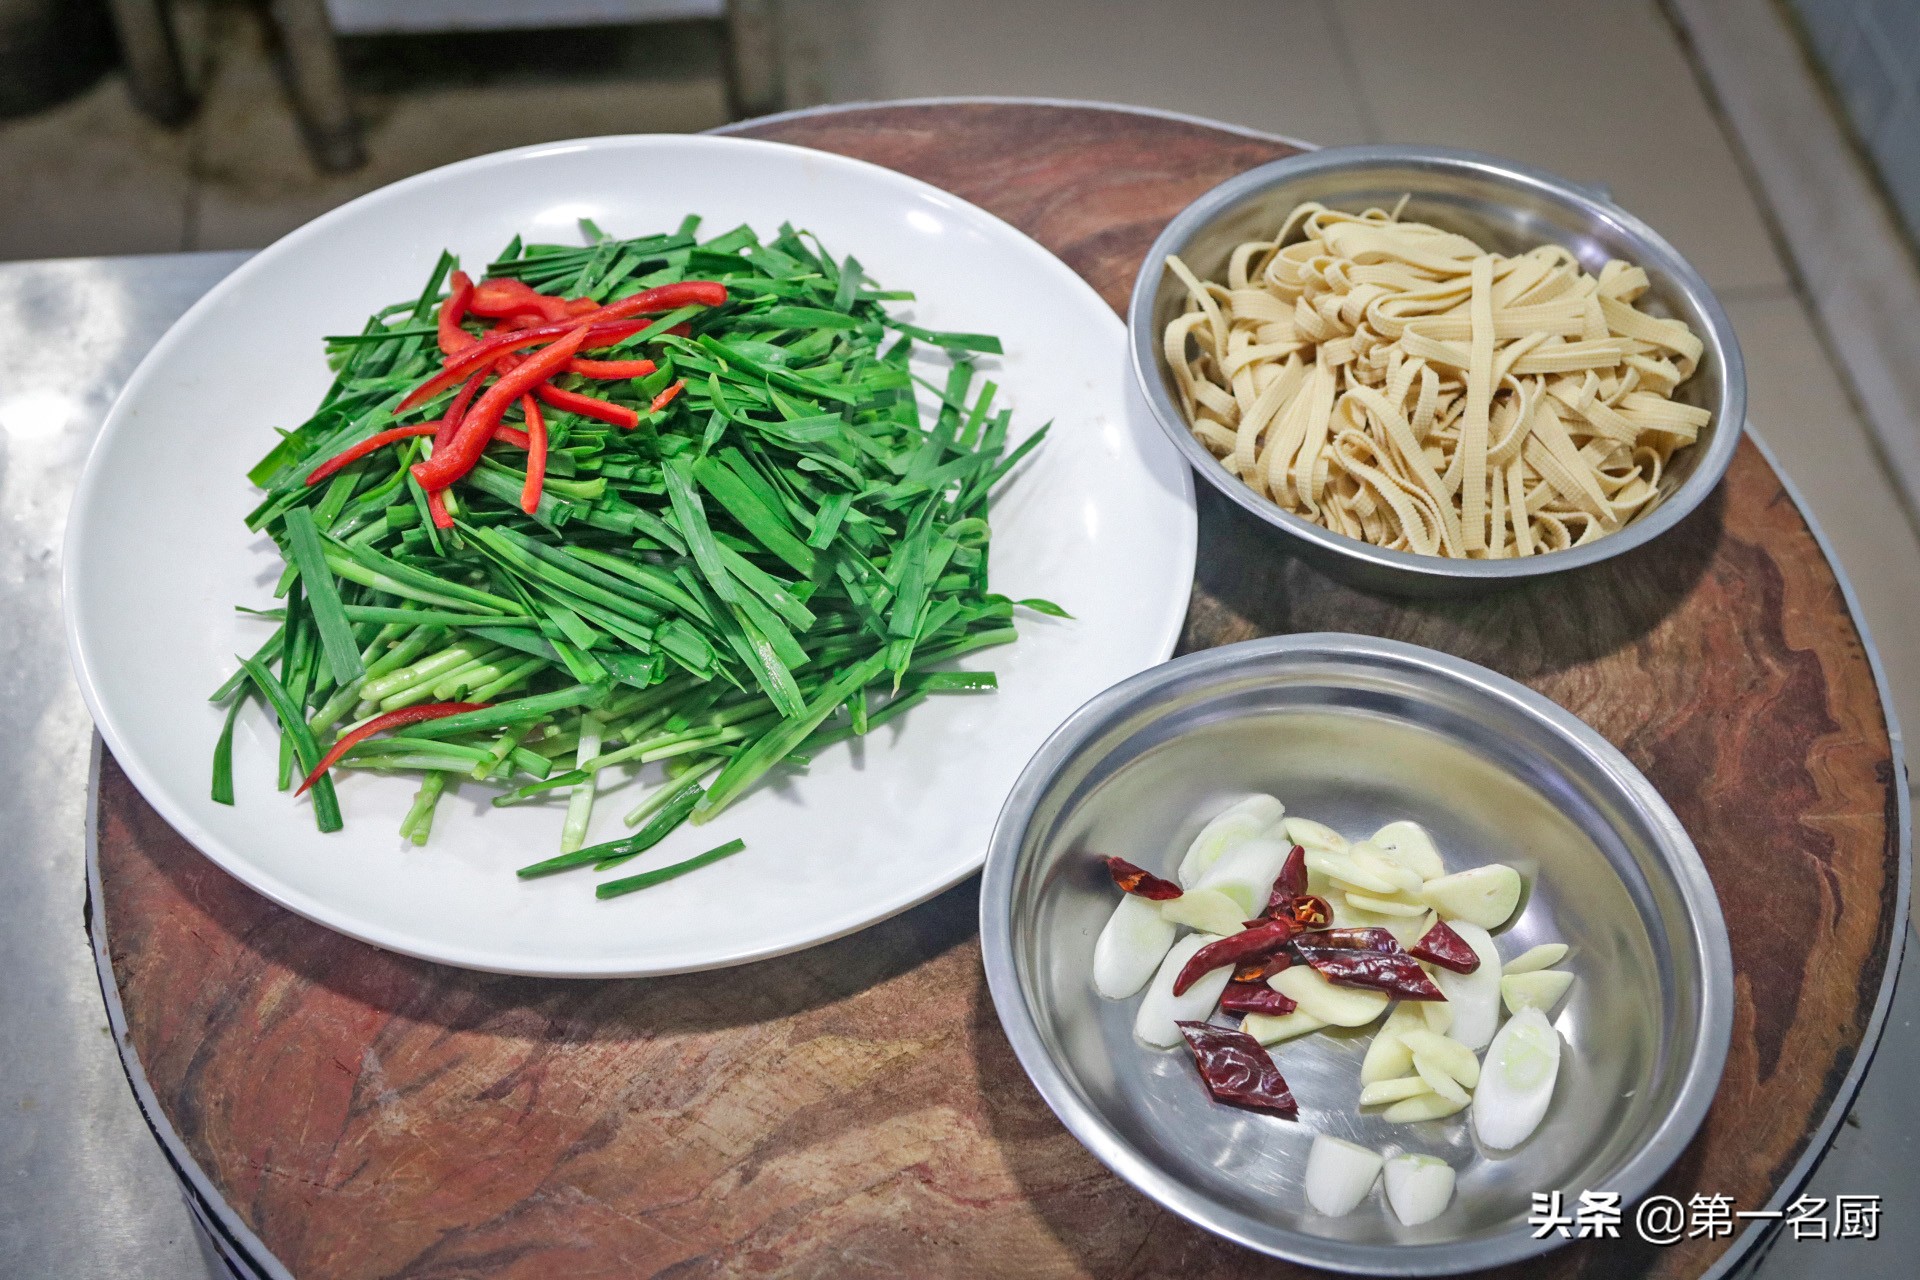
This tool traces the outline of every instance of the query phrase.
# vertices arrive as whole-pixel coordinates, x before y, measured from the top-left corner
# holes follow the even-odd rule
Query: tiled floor
[[[1752,383],[1752,417],[1810,501],[1859,588],[1908,726],[1920,720],[1920,543],[1768,234],[1766,220],[1672,30],[1652,0],[1151,0],[785,0],[783,29],[790,95],[801,102],[967,93],[1024,94],[1118,100],[1180,110],[1323,142],[1428,141],[1496,150],[1608,188],[1691,255],[1728,304],[1744,344]],[[218,0],[196,9],[206,102],[192,126],[172,134],[139,117],[116,78],[50,113],[0,126],[0,258],[258,246],[356,194],[420,169],[516,143],[595,133],[702,129],[724,119],[718,29],[692,24],[539,41],[518,37],[354,45],[356,97],[367,118],[368,166],[345,177],[314,172],[281,94],[253,7]]]

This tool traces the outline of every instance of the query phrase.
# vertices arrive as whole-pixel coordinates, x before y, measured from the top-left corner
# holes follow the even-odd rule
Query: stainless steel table
[[[171,1166],[141,1118],[112,1042],[84,922],[90,726],[69,674],[59,614],[59,551],[67,506],[85,455],[114,396],[139,360],[178,315],[247,255],[224,253],[0,264],[0,780],[0,973],[0,1012],[0,1277],[113,1277],[117,1280],[186,1280],[230,1274],[198,1231]],[[1750,1270],[1762,1280],[1847,1275],[1861,1279],[1910,1275],[1920,1242],[1920,1098],[1903,1077],[1920,1059],[1920,949],[1909,944],[1883,1042],[1853,1112],[1808,1186],[1810,1195],[1879,1194],[1884,1202],[1879,1240],[1814,1243],[1778,1238]]]

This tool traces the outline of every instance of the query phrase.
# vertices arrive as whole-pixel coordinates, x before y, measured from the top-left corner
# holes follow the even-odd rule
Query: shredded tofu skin
[[[1165,328],[1164,348],[1191,431],[1231,473],[1284,509],[1347,536],[1391,549],[1451,557],[1500,558],[1544,554],[1602,538],[1657,502],[1661,475],[1676,451],[1693,444],[1711,415],[1670,395],[1696,368],[1703,344],[1682,321],[1647,315],[1633,305],[1650,284],[1643,269],[1614,259],[1594,277],[1561,245],[1545,245],[1513,258],[1488,253],[1467,238],[1375,208],[1355,216],[1309,202],[1294,209],[1273,240],[1241,243],[1230,256],[1226,283],[1202,282],[1175,256],[1166,264],[1188,291],[1185,311]]]

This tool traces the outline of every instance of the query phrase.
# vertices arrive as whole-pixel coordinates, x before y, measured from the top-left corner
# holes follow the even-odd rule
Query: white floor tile
[[[1612,191],[1617,200],[1672,240],[1716,288],[1778,285],[1787,279],[1735,157],[1671,29],[1650,0],[1589,3],[1579,0],[1341,0],[1332,7],[1358,71],[1360,91],[1388,140],[1458,145],[1503,154]]]
[[[1313,0],[1053,0],[1039,5],[1029,0],[888,0],[850,4],[843,0],[788,0],[786,15],[806,30],[791,39],[789,53],[794,86],[804,101],[831,101],[966,94],[1050,96],[1124,102],[1195,114],[1322,143],[1367,141],[1364,117],[1353,95],[1325,4]]]

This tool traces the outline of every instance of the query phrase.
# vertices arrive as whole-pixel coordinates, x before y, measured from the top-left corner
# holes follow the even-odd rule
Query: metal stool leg
[[[356,168],[365,160],[338,50],[323,0],[269,0],[268,10],[281,38],[291,93],[315,159],[323,168],[340,171]]]
[[[727,86],[729,111],[736,120],[776,112],[784,106],[784,81],[779,51],[776,0],[727,0]]]
[[[176,40],[165,0],[109,0],[130,92],[139,108],[161,124],[176,125],[188,119],[194,105],[187,89]]]

